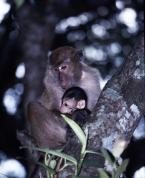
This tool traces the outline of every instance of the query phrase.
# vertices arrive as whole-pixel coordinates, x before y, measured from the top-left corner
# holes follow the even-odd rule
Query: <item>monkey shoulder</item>
[[[86,71],[87,75],[89,72],[90,75],[94,75],[98,77],[100,77],[100,73],[98,69],[90,66],[84,63],[82,63],[83,69],[85,73]]]
[[[84,81],[88,81],[89,83],[95,87],[97,86],[97,90],[99,85],[100,86],[99,80],[100,82],[101,76],[99,70],[95,68],[93,68],[83,63],[82,65],[83,67],[81,81],[80,81],[83,85],[84,83]]]
[[[85,64],[81,64],[83,65],[83,68],[81,80],[79,84],[80,87],[84,89],[87,94],[88,98],[88,107],[92,112],[92,110],[95,106],[97,102],[99,96],[101,92],[100,84],[100,80],[101,78],[100,74],[98,70],[89,66]]]
[[[78,109],[75,111],[74,111],[73,115],[79,115],[86,116],[90,116],[91,112],[90,110],[85,108],[86,109]]]
[[[80,109],[82,110],[79,109],[75,111],[74,112],[72,116],[72,119],[81,126],[82,126],[87,122],[88,122],[89,119],[91,114],[91,111],[87,109]]]

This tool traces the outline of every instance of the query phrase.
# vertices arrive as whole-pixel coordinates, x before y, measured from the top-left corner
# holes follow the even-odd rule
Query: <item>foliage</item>
[[[42,163],[38,162],[39,165],[45,168],[47,176],[47,178],[55,178],[55,176],[59,174],[59,172],[64,170],[65,168],[69,166],[73,166],[74,168],[74,175],[71,177],[74,178],[119,178],[126,169],[126,168],[128,164],[128,160],[124,160],[122,164],[120,166],[117,162],[110,154],[107,150],[103,149],[100,151],[103,153],[98,153],[87,149],[88,132],[88,130],[86,135],[83,130],[80,128],[78,124],[71,119],[67,117],[65,115],[61,115],[74,132],[78,138],[82,146],[81,148],[80,157],[78,160],[75,158],[71,156],[64,153],[62,149],[58,150],[52,150],[45,148],[46,149],[36,148],[32,148],[30,149],[44,153],[45,156],[44,163]],[[99,155],[104,157],[107,162],[112,166],[112,170],[110,174],[108,174],[108,173],[105,169],[96,169],[96,174],[95,176],[90,176],[92,177],[86,176],[88,177],[82,176],[80,175],[82,167],[86,154],[89,154],[87,153],[95,154],[99,154]],[[99,177],[97,176],[97,170],[98,170],[99,174]]]
[[[109,175],[108,172],[103,169],[98,169],[99,173],[99,178],[120,178],[123,174],[123,173],[126,169],[129,162],[129,161],[130,160],[126,159],[120,164],[119,165],[118,160],[115,159],[111,153],[109,153],[109,151],[103,148],[102,149],[102,155],[104,156],[106,163],[107,161],[108,166],[110,166],[111,170]]]
[[[25,0],[14,0],[14,2],[17,8],[20,8],[23,4]]]

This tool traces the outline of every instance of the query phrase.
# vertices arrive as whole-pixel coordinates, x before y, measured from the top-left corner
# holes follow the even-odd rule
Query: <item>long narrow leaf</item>
[[[119,178],[120,175],[125,171],[127,166],[129,162],[129,159],[125,159],[127,160],[124,160],[122,164],[117,168],[116,173],[114,177],[115,178]]]
[[[74,176],[71,178],[101,178],[98,176]]]
[[[42,167],[50,173],[53,174],[55,174],[55,171],[51,168],[42,163],[38,162],[36,164],[40,165]]]
[[[72,162],[76,167],[77,165],[77,160],[71,156],[68,155],[60,152],[61,151],[46,149],[48,148],[41,149],[43,148],[37,148],[35,147],[31,148],[27,147],[23,147],[23,148],[27,148],[38,151],[42,152],[46,154],[52,154],[52,155],[60,157],[67,160],[68,161]]]
[[[103,155],[101,153],[89,150],[86,150],[85,153],[88,154],[95,154],[101,156]]]
[[[98,169],[99,173],[99,178],[109,178],[108,174],[102,169]]]
[[[78,124],[71,119],[70,119],[64,115],[62,115],[62,116],[67,123],[72,129],[78,138],[84,148],[85,145],[85,148],[87,143],[87,139],[85,135],[85,134]]]
[[[25,0],[14,0],[15,3],[17,7],[18,8],[22,6]]]
[[[116,160],[112,157],[113,156],[109,154],[108,150],[107,150],[103,148],[102,147],[101,151],[104,157],[109,163],[109,164],[113,165],[115,161]],[[113,159],[114,159],[114,160],[113,161]]]

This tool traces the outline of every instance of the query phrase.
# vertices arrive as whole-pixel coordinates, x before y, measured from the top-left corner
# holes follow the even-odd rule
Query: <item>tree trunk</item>
[[[102,146],[110,150],[114,155],[118,157],[124,149],[127,144],[130,140],[134,131],[138,124],[141,118],[141,116],[145,114],[145,69],[144,48],[144,37],[141,38],[133,49],[129,56],[118,73],[116,73],[108,83],[102,92],[92,116],[96,119],[91,123],[89,125],[89,146],[94,149],[100,148]],[[117,148],[123,146],[122,150],[117,150]]]
[[[58,19],[56,16],[55,11],[53,6],[50,1],[43,1],[45,2],[40,3],[39,7],[34,5],[34,7],[31,5],[27,4],[20,8],[17,14],[17,18],[20,31],[19,46],[20,48],[21,60],[25,65],[26,70],[26,74],[24,78],[24,88],[25,86],[24,98],[23,103],[25,112],[26,114],[27,105],[29,102],[35,100],[42,93],[43,87],[43,79],[46,65],[48,57],[48,53],[51,47],[53,41],[55,30],[55,26]]]
[[[120,69],[112,78],[106,85],[101,94],[94,110],[92,114],[92,118],[89,123],[84,128],[88,127],[89,131],[89,136],[88,145],[89,149],[96,151],[103,147],[107,149],[117,158],[119,157],[129,143],[134,131],[138,124],[142,116],[145,115],[145,70],[144,47],[144,36],[142,36],[135,46],[127,59]],[[68,153],[78,158],[79,154],[80,146],[78,143],[77,139],[73,139],[70,144],[66,149]],[[72,169],[65,170],[60,176],[61,178],[65,177],[69,177],[73,171]],[[88,168],[83,170],[83,175],[91,176],[93,171]]]

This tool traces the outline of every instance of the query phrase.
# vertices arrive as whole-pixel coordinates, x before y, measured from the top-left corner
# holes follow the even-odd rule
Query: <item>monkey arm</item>
[[[38,102],[34,102],[29,104],[28,113],[28,126],[29,132],[32,137],[34,140],[36,145],[42,148],[55,148],[59,147],[65,143],[66,139],[66,135],[65,124],[60,115],[55,113],[56,112],[51,111],[46,108],[41,104]]]

